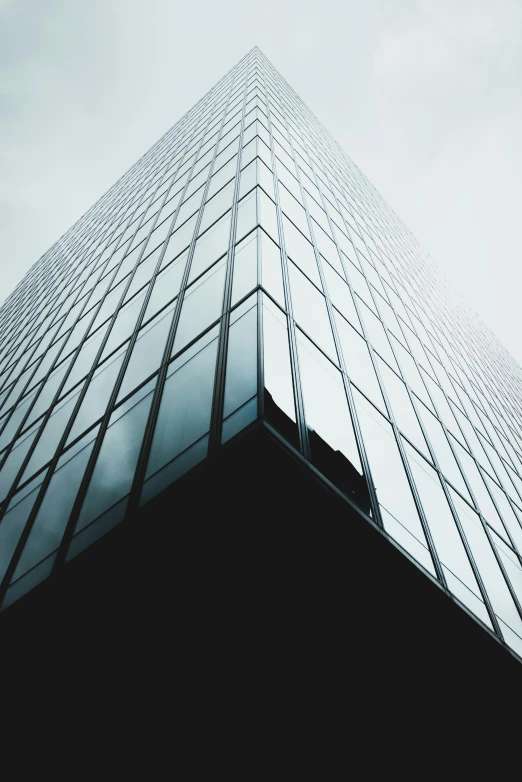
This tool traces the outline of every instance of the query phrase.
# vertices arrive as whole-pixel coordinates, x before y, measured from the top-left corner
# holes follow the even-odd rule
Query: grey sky
[[[369,178],[508,349],[522,363],[521,269],[519,243],[519,192],[522,181],[522,3],[518,0],[337,0],[279,0],[178,3],[167,0],[92,0],[82,3],[63,0],[0,0],[0,238],[0,301],[6,297],[32,263],[255,43],[259,46]]]

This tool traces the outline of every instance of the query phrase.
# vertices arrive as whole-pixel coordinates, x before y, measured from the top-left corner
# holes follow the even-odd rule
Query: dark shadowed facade
[[[438,686],[472,686],[478,670],[495,670],[495,688],[502,691],[516,679],[522,648],[522,371],[492,334],[453,292],[411,234],[257,47],[248,53],[36,263],[0,309],[0,598],[5,626],[19,633],[82,627],[92,637],[110,637],[116,616],[121,633],[138,626],[154,637],[168,622],[218,649],[231,637],[243,649],[255,646],[263,659],[319,646],[333,664],[347,658],[353,671],[382,670],[421,689],[428,670]]]

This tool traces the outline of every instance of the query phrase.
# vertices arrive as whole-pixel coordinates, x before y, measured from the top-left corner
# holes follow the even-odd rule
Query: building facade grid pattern
[[[404,225],[262,53],[255,47],[127,172],[30,270],[0,309],[0,601],[9,606],[254,421],[263,418],[471,614],[516,653],[522,657],[522,370],[475,314],[457,295]],[[324,458],[325,449],[343,459],[341,471]]]

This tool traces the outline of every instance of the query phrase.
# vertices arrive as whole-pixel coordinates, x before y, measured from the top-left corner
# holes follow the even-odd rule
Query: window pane
[[[425,440],[413,407],[405,386],[401,379],[390,369],[384,361],[377,357],[377,362],[383,383],[388,396],[396,423],[399,428],[419,449],[429,457]]]
[[[504,578],[478,516],[454,491],[450,489],[451,494],[469,544],[495,613],[520,637],[522,637],[522,621],[514,603]]]
[[[440,561],[447,577],[449,570],[467,589],[459,588],[455,595],[483,620],[487,621],[487,611],[483,604],[481,594],[460,535],[436,471],[408,444],[404,443],[409,463]],[[454,580],[447,579],[450,590],[455,584]]]
[[[354,397],[364,443],[379,504],[397,521],[410,532],[421,546],[408,546],[408,537],[402,537],[400,541],[418,559],[424,567],[433,572],[433,567],[424,533],[413,498],[409,483],[391,426],[363,396],[354,390]],[[392,524],[388,529],[388,516],[384,513],[383,518],[384,527],[395,538],[396,527]]]
[[[348,323],[336,311],[335,315],[338,333],[342,348],[347,372],[351,380],[374,402],[384,411],[384,402],[370,356],[366,342],[352,326]]]
[[[455,443],[461,463],[463,466],[479,509],[488,523],[493,526],[500,535],[506,536],[501,520],[488,492],[483,479],[474,461],[462,447]]]
[[[3,579],[28,518],[39,490],[35,489],[21,501],[7,511],[0,525],[0,581]]]
[[[303,236],[287,218],[283,216],[283,224],[285,241],[287,254],[312,281],[319,286],[321,285],[315,255],[312,244]]]
[[[186,251],[175,261],[161,272],[156,278],[144,317],[145,322],[163,307],[178,295],[180,288],[188,254]]]
[[[23,436],[15,445],[0,470],[0,501],[2,501],[7,494],[27,454],[36,434],[37,427],[32,432]]]
[[[172,313],[173,307],[171,306],[140,331],[129,361],[118,396],[119,401],[142,382],[159,367],[162,359],[166,340],[172,320]]]
[[[354,327],[360,331],[360,324],[353,300],[351,292],[348,286],[344,281],[334,270],[328,263],[323,264],[323,269],[326,280],[326,284],[330,298],[332,303]]]
[[[142,391],[137,394],[134,406],[122,416],[119,410],[113,412],[96,464],[76,527],[75,533],[82,529],[128,493],[131,487],[137,460],[152,399],[152,390],[142,399]]]
[[[222,215],[231,208],[234,188],[234,182],[231,182],[214,196],[208,200],[205,206],[199,231],[201,234],[208,228]]]
[[[142,308],[145,292],[144,290],[122,308],[119,312],[114,322],[106,344],[102,353],[101,360],[105,359],[114,350],[126,340],[130,337],[135,328],[137,319]]]
[[[196,221],[196,215],[175,231],[170,237],[162,263],[162,267],[164,267],[168,264],[190,245],[193,237]]]
[[[258,232],[254,231],[236,246],[234,258],[234,272],[231,302],[232,306],[257,286],[257,240]]]
[[[309,433],[312,461],[318,468],[367,512],[370,508],[366,485],[363,477],[353,427],[340,372],[324,357],[302,333],[298,331],[298,345],[299,365],[304,402],[306,423]]]
[[[124,352],[120,352],[117,356],[107,362],[97,369],[90,383],[76,417],[67,441],[69,443],[78,436],[96,421],[104,415],[116,379],[124,357]]]
[[[62,391],[60,395],[65,395],[76,383],[88,374],[91,369],[105,334],[105,328],[100,329],[85,343],[77,356],[73,366]]]
[[[38,389],[35,389],[32,393],[25,398],[11,414],[9,420],[0,437],[0,450],[6,447],[11,441],[27,412],[31,404]]]
[[[263,324],[264,372],[264,414],[267,420],[291,442],[297,445],[298,439],[292,377],[291,370],[287,324],[285,316],[267,297],[263,297]]]
[[[67,462],[54,473],[35,520],[14,574],[13,581],[19,578],[26,572],[58,548],[76,497],[93,446],[92,442]]]
[[[22,477],[23,482],[53,457],[59,442],[62,436],[78,397],[79,391],[58,406],[50,417],[45,426]]]
[[[435,452],[441,470],[447,479],[471,502],[471,500],[458,465],[456,460],[450,448],[445,434],[439,421],[428,411],[424,405],[418,403],[417,408],[419,412],[430,442]]]
[[[284,307],[285,303],[281,264],[281,256],[279,247],[261,230],[259,235],[261,240],[261,283],[268,293],[279,303]]]
[[[162,248],[159,248],[139,265],[135,272],[131,283],[125,295],[125,301],[129,301],[145,284],[149,282],[155,269]]]
[[[229,332],[223,417],[226,417],[257,393],[257,308],[255,304],[248,312],[231,325]]]
[[[159,413],[147,470],[147,478],[201,437],[209,430],[217,347],[217,339],[214,339],[167,378]]]
[[[196,278],[221,256],[227,252],[229,243],[231,214],[230,211],[214,226],[197,240],[193,258],[189,275],[189,282]]]
[[[320,347],[337,363],[337,356],[328,314],[324,297],[298,269],[295,265],[289,264],[292,301],[295,319],[316,343]]]
[[[369,341],[373,347],[390,366],[398,371],[398,366],[392,351],[385,331],[381,322],[368,307],[362,304],[360,309]]]
[[[214,321],[220,317],[222,309],[223,291],[226,267],[223,260],[211,269],[190,288],[186,292],[178,325],[172,353],[173,355],[179,351]]]
[[[239,202],[238,207],[236,233],[236,242],[251,232],[251,230],[258,224],[257,213],[257,189]]]

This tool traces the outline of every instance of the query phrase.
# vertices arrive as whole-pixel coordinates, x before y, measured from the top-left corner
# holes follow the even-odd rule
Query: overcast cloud
[[[77,3],[64,0],[0,0],[0,301],[7,296],[32,263],[254,44],[258,45],[350,155],[512,354],[522,364],[522,329],[519,194],[522,178],[522,3],[518,0],[402,0],[240,1],[178,3],[167,0],[91,0]]]

